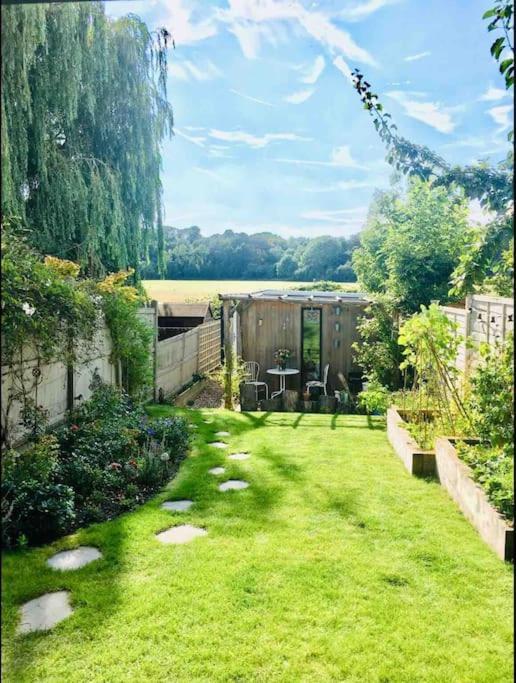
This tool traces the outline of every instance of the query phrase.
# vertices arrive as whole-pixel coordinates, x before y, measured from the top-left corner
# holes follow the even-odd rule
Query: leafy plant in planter
[[[455,363],[459,346],[463,338],[457,334],[457,325],[448,318],[439,308],[437,304],[432,304],[428,307],[421,306],[421,312],[412,316],[400,327],[399,344],[404,347],[403,354],[405,359],[400,366],[402,370],[409,368],[413,371],[413,383],[411,388],[413,411],[413,421],[417,426],[413,429],[421,445],[431,443],[433,435],[433,430],[439,426],[441,433],[456,433],[466,427],[472,436],[475,432],[470,414],[461,396],[458,385],[458,371]],[[429,420],[429,413],[434,413],[435,420]]]

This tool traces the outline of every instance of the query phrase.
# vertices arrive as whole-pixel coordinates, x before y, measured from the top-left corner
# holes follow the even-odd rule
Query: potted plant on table
[[[288,349],[277,349],[274,354],[274,359],[279,369],[283,370],[286,369],[288,360],[291,356],[291,351]]]

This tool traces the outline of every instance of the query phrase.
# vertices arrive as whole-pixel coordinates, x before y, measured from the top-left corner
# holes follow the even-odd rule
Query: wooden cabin
[[[267,373],[267,369],[275,368],[274,352],[278,349],[285,348],[293,352],[287,367],[299,369],[299,374],[288,377],[287,388],[302,391],[307,381],[322,379],[325,364],[329,363],[328,394],[344,388],[347,383],[355,383],[361,379],[361,369],[355,362],[352,344],[360,339],[357,330],[357,320],[362,317],[369,302],[362,293],[282,290],[265,290],[249,294],[229,294],[219,295],[223,303],[223,315],[230,315],[232,342],[238,355],[245,361],[256,361],[260,367],[260,381],[266,381],[271,391],[278,389],[278,378]]]
[[[209,302],[191,303],[176,303],[158,302],[157,306],[158,324],[158,338],[160,341],[186,332],[208,321],[213,319],[213,313]]]

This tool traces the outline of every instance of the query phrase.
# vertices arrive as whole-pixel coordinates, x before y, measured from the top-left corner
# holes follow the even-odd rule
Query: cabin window
[[[322,313],[321,309],[316,308],[302,308],[302,376],[303,384],[312,380],[320,380],[321,376],[321,323]]]

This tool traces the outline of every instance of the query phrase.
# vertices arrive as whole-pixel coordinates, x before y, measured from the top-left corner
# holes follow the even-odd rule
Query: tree
[[[497,218],[481,230],[474,229],[470,232],[468,251],[464,253],[452,278],[452,295],[462,295],[491,283],[499,287],[500,294],[513,289],[513,267],[504,268],[505,275],[500,275],[499,263],[502,259],[506,265],[509,258],[510,241],[513,234],[512,218],[513,196],[513,155],[511,150],[506,159],[493,168],[482,162],[463,167],[452,166],[429,148],[414,143],[399,135],[397,127],[392,121],[391,115],[385,112],[377,94],[372,91],[371,85],[357,68],[352,73],[353,84],[364,106],[372,117],[375,128],[387,148],[387,160],[397,171],[429,181],[438,186],[453,188],[459,186],[468,199],[478,199],[483,207],[497,213]],[[514,87],[514,49],[510,38],[513,28],[513,8],[511,0],[495,0],[495,7],[484,13],[483,18],[489,20],[488,31],[502,31],[491,46],[491,54],[499,63],[499,70],[504,76],[507,90]],[[512,140],[512,131],[508,137]]]
[[[107,18],[101,3],[62,3],[43,5],[20,5],[4,7],[2,11],[2,213],[20,217],[28,227],[31,243],[44,252],[78,261],[91,275],[130,266],[137,270],[152,230],[157,232],[158,269],[163,270],[163,244],[161,220],[160,143],[172,129],[172,112],[166,93],[167,51],[170,36],[164,28],[152,34],[134,14],[114,21]]]
[[[467,231],[467,205],[462,196],[441,187],[433,187],[422,180],[411,180],[406,198],[398,198],[395,194],[378,196],[377,204],[362,235],[361,246],[353,255],[353,263],[360,283],[368,292],[389,294],[405,312],[418,311],[421,304],[429,304],[432,299],[444,300],[448,298],[449,280],[463,250]]]

